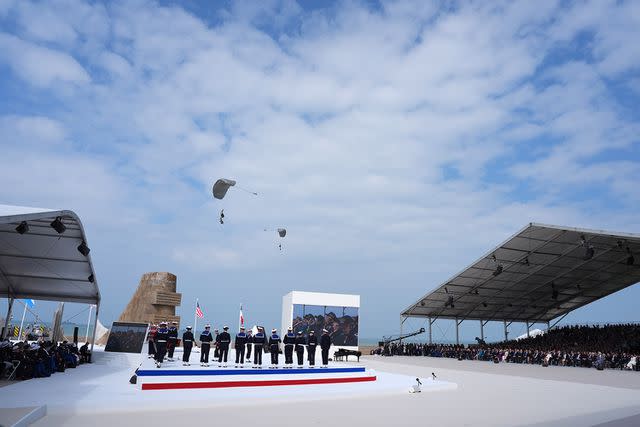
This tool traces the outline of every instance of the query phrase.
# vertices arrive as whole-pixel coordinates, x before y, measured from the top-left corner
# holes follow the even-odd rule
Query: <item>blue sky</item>
[[[241,301],[248,321],[278,325],[281,296],[293,289],[362,294],[362,336],[373,337],[397,331],[399,311],[530,221],[639,233],[640,115],[640,34],[640,3],[627,1],[559,2],[323,2],[267,1],[263,2],[157,2],[0,1],[0,170],[2,203],[74,209],[85,223],[103,297],[102,319],[105,324],[116,319],[145,271],[172,271],[184,298],[180,313],[190,320],[196,296],[212,323],[233,323]],[[571,322],[640,320],[634,308],[640,294],[636,286],[570,315]],[[211,198],[210,185],[219,177],[231,177],[260,197],[233,189],[222,203]],[[288,228],[281,252],[275,234],[263,229]],[[221,207],[228,216],[224,227],[216,221]]]

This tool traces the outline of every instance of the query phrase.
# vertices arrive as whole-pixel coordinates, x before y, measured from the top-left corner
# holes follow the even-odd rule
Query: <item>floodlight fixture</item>
[[[22,235],[28,232],[29,231],[29,227],[27,222],[25,221],[23,221],[15,228],[16,232],[17,232]]]
[[[84,256],[88,256],[90,252],[90,248],[86,245],[85,241],[83,241],[77,246],[77,250]]]
[[[496,267],[495,271],[492,274],[494,277],[500,275],[503,271],[504,267],[500,264],[499,263]]]
[[[56,217],[55,220],[50,223],[50,225],[58,234],[62,234],[66,231],[66,227],[63,223],[61,219],[61,217]]]
[[[95,279],[94,275],[92,274],[90,275],[89,275],[87,279],[90,283],[94,283]]]
[[[593,245],[589,244],[588,243],[583,260],[585,260],[586,261],[592,259],[595,253],[595,249]]]

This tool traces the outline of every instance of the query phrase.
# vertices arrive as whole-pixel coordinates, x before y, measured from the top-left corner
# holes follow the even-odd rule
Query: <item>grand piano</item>
[[[357,357],[357,361],[359,362],[359,359],[363,352],[359,351],[352,350],[341,348],[338,349],[338,350],[334,352],[334,360],[337,361],[348,361],[348,356],[353,356]]]

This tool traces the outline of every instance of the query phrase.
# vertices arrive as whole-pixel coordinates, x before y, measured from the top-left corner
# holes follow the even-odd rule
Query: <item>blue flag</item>
[[[28,299],[24,300],[24,302],[29,308],[33,308],[35,305],[35,301],[32,299]]]

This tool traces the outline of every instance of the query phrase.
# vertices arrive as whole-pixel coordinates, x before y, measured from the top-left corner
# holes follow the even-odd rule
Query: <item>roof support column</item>
[[[402,344],[403,326],[405,322],[407,319],[407,317],[403,317],[401,314],[400,319],[400,337],[399,344]]]
[[[92,336],[91,351],[91,355],[93,358],[93,351],[96,338],[97,323],[98,319],[100,304],[100,302],[97,302],[94,323],[94,328]]]
[[[429,344],[432,344],[432,324],[433,322],[431,317],[429,317],[429,329],[428,327],[429,335]]]
[[[550,327],[550,323],[551,322],[547,321],[547,331],[549,331]]]
[[[8,307],[7,314],[5,318],[5,324],[3,328],[2,333],[0,339],[4,340],[8,334],[9,322],[9,321],[11,317],[14,300],[13,296],[12,298],[8,298]]]
[[[504,340],[507,341],[508,341],[508,328],[506,320],[504,320]]]
[[[527,338],[530,338],[530,325],[528,319],[526,322]]]
[[[484,323],[481,319],[480,322],[480,337],[484,342]]]
[[[455,319],[456,327],[456,345],[459,345],[459,324],[462,322],[458,322],[458,318]]]

